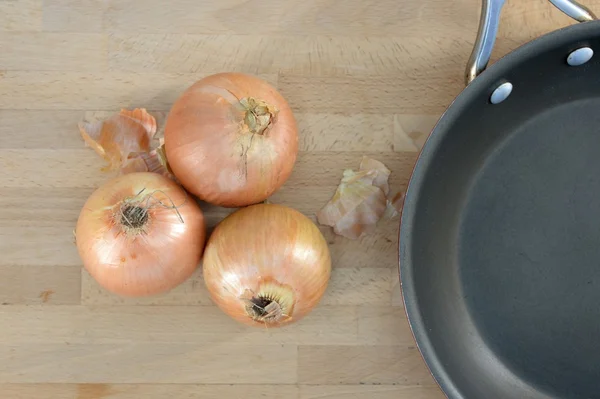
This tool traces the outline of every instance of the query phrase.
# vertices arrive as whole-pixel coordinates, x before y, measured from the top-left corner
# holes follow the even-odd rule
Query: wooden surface
[[[85,198],[108,177],[99,171],[104,164],[80,139],[76,123],[87,113],[108,114],[124,107],[146,107],[163,122],[170,105],[183,89],[206,74],[228,70],[256,73],[276,85],[292,105],[300,127],[300,155],[292,177],[271,201],[291,205],[312,217],[334,192],[344,168],[357,168],[363,154],[383,161],[392,171],[392,189],[405,189],[417,153],[439,115],[462,89],[464,66],[475,36],[480,8],[479,0],[265,0],[252,2],[241,0],[131,0],[0,0],[0,227],[0,397],[30,399],[299,398],[443,399],[416,349],[402,308],[397,269],[397,221],[382,223],[374,233],[354,242],[333,235],[327,227],[322,229],[330,245],[335,267],[328,291],[319,307],[304,321],[281,330],[248,329],[231,321],[212,305],[199,273],[176,289],[160,297],[125,300],[105,292],[82,270],[71,233]],[[494,59],[539,35],[573,22],[543,0],[509,0],[504,9]],[[225,211],[211,206],[205,210],[212,226],[224,215]],[[600,0],[585,2],[600,13]]]

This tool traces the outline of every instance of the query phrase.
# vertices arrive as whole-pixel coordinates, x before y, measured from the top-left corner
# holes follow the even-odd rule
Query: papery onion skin
[[[204,279],[211,297],[221,310],[234,319],[247,325],[277,327],[296,322],[308,314],[319,302],[326,291],[331,273],[331,259],[327,242],[316,225],[303,214],[291,208],[275,204],[259,204],[237,210],[218,224],[208,240],[203,261]],[[268,298],[277,303],[272,314],[256,314],[254,304],[264,308],[269,304]]]
[[[297,125],[291,109],[286,101],[276,89],[260,78],[250,75],[226,72],[208,76],[189,87],[174,104],[167,118],[164,136],[167,160],[174,174],[186,189],[204,201],[225,207],[240,207],[262,202],[280,188],[290,176],[296,160],[298,149]]]
[[[203,253],[206,236],[205,218],[199,206],[185,190],[167,177],[154,173],[141,172],[122,175],[108,181],[92,193],[81,210],[75,231],[77,248],[85,268],[100,285],[111,292],[124,296],[146,296],[166,292],[186,280],[196,269]],[[127,213],[124,219],[132,221],[123,223],[123,213]],[[147,209],[147,214],[140,213],[142,209]],[[131,227],[141,223],[141,228]],[[136,219],[135,214],[144,216]]]
[[[79,125],[80,133],[86,144],[109,163],[102,170],[106,171],[131,167],[127,165],[131,162],[130,157],[137,153],[146,153],[150,151],[151,142],[157,130],[156,119],[143,108],[137,108],[132,110],[123,109],[119,112],[102,121],[81,121]]]

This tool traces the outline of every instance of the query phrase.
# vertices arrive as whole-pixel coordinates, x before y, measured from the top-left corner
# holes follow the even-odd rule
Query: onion
[[[122,175],[107,182],[99,188],[89,197],[79,215],[75,234],[77,247],[85,268],[100,285],[112,292],[125,296],[139,296],[156,294],[170,290],[188,278],[198,266],[204,247],[206,234],[204,216],[199,207],[180,186],[166,177],[155,173],[141,172]]]
[[[292,111],[283,97],[268,83],[256,77],[238,73],[221,73],[209,76],[197,82],[185,91],[175,103],[169,113],[164,132],[166,156],[173,173],[186,189],[204,201],[226,207],[240,207],[262,202],[283,185],[291,173],[296,160],[298,148],[297,127]]]
[[[295,322],[307,314],[316,306],[326,290],[331,272],[331,260],[327,243],[317,226],[307,217],[295,210],[281,205],[269,204],[259,204],[237,210],[218,224],[207,243],[203,263],[204,279],[211,297],[221,310],[236,320],[249,325],[279,326]]]

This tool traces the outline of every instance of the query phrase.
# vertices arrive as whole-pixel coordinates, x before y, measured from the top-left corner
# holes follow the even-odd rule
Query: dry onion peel
[[[206,234],[204,216],[195,201],[191,200],[185,190],[170,179],[155,173],[130,173],[111,179],[91,194],[81,211],[75,231],[77,248],[85,268],[98,283],[107,290],[123,296],[143,296],[166,292],[186,280],[197,267],[203,252]]]
[[[173,174],[167,162],[163,143],[161,137],[161,145],[158,147],[148,152],[140,152],[130,155],[128,159],[121,168],[121,173],[148,172],[157,173],[169,178],[177,182],[176,178]]]
[[[355,172],[347,168],[344,172],[342,180],[333,197],[317,214],[317,219],[319,223],[333,227],[335,233],[351,239],[358,239],[363,233],[368,232],[373,228],[383,215],[386,209],[386,197],[381,189],[372,184],[376,176],[376,172],[370,171]]]
[[[366,171],[370,172],[374,174],[372,185],[377,187],[381,189],[386,197],[389,193],[389,188],[388,179],[391,173],[391,171],[381,162],[377,160],[364,156],[363,157],[359,166],[359,171]]]
[[[317,214],[318,223],[332,227],[335,233],[350,239],[358,239],[364,234],[371,232],[383,217],[393,217],[397,214],[396,207],[398,203],[398,193],[391,201],[387,197],[390,191],[388,181],[390,170],[380,161],[364,156],[361,161],[358,173],[348,169],[343,172],[343,177],[333,197],[328,202]]]
[[[101,121],[91,122],[83,121],[79,123],[80,132],[86,144],[95,150],[97,154],[104,158],[108,163],[104,170],[112,170],[117,169],[125,163],[131,153],[146,152],[150,150],[151,141],[157,129],[155,119],[143,109],[135,109],[131,111],[123,109],[121,112]]]
[[[236,210],[218,224],[208,240],[203,261],[204,280],[212,299],[227,315],[244,324],[258,326],[280,326],[300,320],[316,306],[325,292],[331,273],[331,260],[327,243],[317,226],[308,218],[296,210],[277,204],[258,204]]]
[[[104,120],[98,121],[83,121],[79,123],[80,133],[87,146],[93,148],[95,152],[109,163],[102,169],[105,171],[120,170],[121,173],[148,172],[158,173],[170,178],[174,179],[167,165],[162,142],[158,148],[152,149],[152,141],[157,131],[156,119],[143,108],[137,108],[133,110],[122,109],[119,113],[115,114]]]
[[[405,195],[403,192],[397,192],[392,198],[387,200],[386,209],[383,218],[388,219],[392,219],[400,215],[402,211],[403,203],[404,203]]]

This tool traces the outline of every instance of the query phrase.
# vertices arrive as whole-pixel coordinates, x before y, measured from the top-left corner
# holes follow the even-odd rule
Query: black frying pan
[[[420,154],[407,190],[400,232],[400,274],[407,315],[420,350],[435,379],[450,399],[485,399],[600,398],[600,24],[588,10],[566,0],[552,0],[557,7],[582,22],[544,36],[512,52],[484,71],[491,54],[503,0],[485,0],[478,38],[467,72],[468,85],[441,117]],[[590,60],[590,49],[597,52]]]

